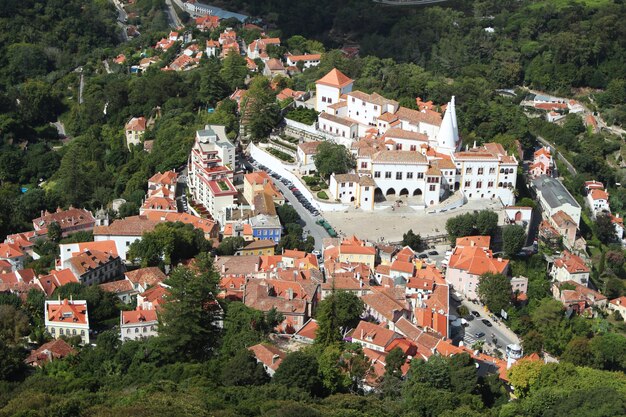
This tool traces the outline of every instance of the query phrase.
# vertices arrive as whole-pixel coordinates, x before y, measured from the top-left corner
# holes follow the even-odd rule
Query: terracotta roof
[[[340,71],[335,68],[333,68],[330,72],[320,79],[316,81],[316,84],[320,84],[340,88],[344,87],[354,82],[353,80],[348,77]]]
[[[273,370],[276,371],[279,367],[286,355],[286,353],[275,347],[270,345],[264,344],[258,344],[248,348],[254,355],[257,360]]]
[[[0,258],[9,259],[16,258],[24,256],[24,254],[17,245],[4,243],[0,243]]]
[[[408,131],[403,129],[397,128],[390,128],[385,132],[384,137],[387,138],[391,138],[411,140],[419,141],[423,142],[427,142],[429,138],[426,134],[424,134],[417,132]]]
[[[53,213],[45,212],[45,214],[39,218],[33,219],[33,226],[37,229],[47,229],[51,222],[57,222],[61,227],[61,229],[83,225],[88,226],[95,224],[95,219],[92,214],[92,213],[85,209],[69,208],[71,209],[65,210],[57,209],[57,211]]]
[[[293,336],[298,336],[312,341],[315,340],[318,327],[319,327],[317,321],[313,319],[309,319],[304,325],[304,326],[297,331]]]
[[[150,220],[147,216],[131,216],[124,219],[116,220],[108,226],[95,226],[93,232],[94,236],[100,235],[107,236],[140,236],[147,232],[152,232],[159,222],[154,220]]]
[[[174,185],[177,183],[178,175],[174,170],[170,170],[162,173],[158,172],[151,177],[148,181],[148,183],[160,184],[167,185]]]
[[[608,201],[609,197],[608,193],[606,191],[597,189],[592,189],[590,193],[592,200],[604,200]]]
[[[243,250],[248,250],[261,249],[275,247],[277,243],[273,240],[266,239],[262,239],[260,240],[256,240],[250,243],[243,248]]]
[[[355,291],[359,290],[364,291],[370,291],[370,286],[362,281],[358,279],[351,273],[340,272],[335,274],[331,277],[327,277],[326,281],[321,286],[323,290],[328,290],[335,289],[333,290]]]
[[[399,119],[408,121],[410,123],[415,124],[424,123],[436,126],[441,126],[442,121],[441,114],[433,111],[419,111],[411,109],[404,107],[400,107],[395,114]]]
[[[51,360],[64,358],[69,355],[75,354],[76,352],[69,344],[62,339],[56,339],[42,345],[38,348],[31,351],[31,352],[24,362],[28,364],[37,364],[37,365],[48,362]]]
[[[139,309],[132,311],[121,311],[121,320],[124,325],[130,324],[134,324],[146,322],[154,322],[158,321],[157,312],[156,310],[148,310]]]
[[[384,349],[394,339],[400,337],[400,335],[391,330],[385,328],[370,322],[360,321],[358,325],[352,334],[352,338],[366,342],[380,347]]]
[[[113,261],[119,257],[115,255],[96,250],[87,250],[69,259],[68,262],[73,266],[75,271],[80,275],[82,275],[90,271],[98,268],[108,263]]]
[[[621,296],[621,297],[610,300],[610,303],[616,306],[622,306],[626,307],[626,296]]]
[[[469,247],[456,248],[450,258],[448,268],[464,270],[473,275],[481,275],[489,272],[494,273],[503,273],[507,268],[509,261],[505,259],[494,258],[490,250],[474,246],[467,246]]]
[[[131,271],[126,271],[125,276],[128,280],[134,284],[141,284],[145,289],[145,287],[154,285],[165,280],[168,277],[157,267],[145,267],[147,268],[142,268]]]
[[[200,229],[206,234],[211,234],[217,227],[217,223],[210,219],[201,218],[188,213],[161,212],[155,211],[148,211],[143,214],[150,220],[161,222],[180,222],[193,225],[196,229]]]
[[[69,301],[65,299],[60,302],[53,300],[46,301],[46,322],[63,322],[83,324],[88,324],[87,313],[87,305],[85,300],[77,300]]]
[[[103,240],[105,241],[82,242],[78,243],[78,251],[73,253],[72,255],[76,255],[82,252],[93,250],[107,253],[116,256],[118,255],[116,246],[114,240]]]
[[[458,247],[474,246],[486,249],[490,249],[490,242],[491,236],[482,236],[478,235],[476,236],[469,236],[458,238],[457,237],[455,246]]]
[[[393,322],[395,318],[395,313],[405,310],[404,306],[384,293],[380,292],[375,292],[361,297],[361,299],[365,305],[376,311],[390,322]]]
[[[244,293],[244,303],[249,307],[266,312],[274,308],[279,312],[286,314],[291,314],[302,315],[306,314],[307,301],[300,299],[291,299],[271,296],[269,293],[271,287],[257,280],[251,280],[246,285]]]
[[[375,153],[372,160],[376,163],[397,163],[404,164],[427,163],[427,159],[420,153],[416,151],[385,150]]]
[[[406,273],[413,274],[415,267],[413,263],[399,260],[396,260],[391,264],[390,269],[392,271],[397,271]]]
[[[555,213],[552,217],[552,218],[559,228],[560,227],[577,226],[575,222],[568,214],[563,211],[559,210],[559,211]]]
[[[353,254],[372,255],[376,255],[376,249],[371,246],[364,246],[349,244],[342,244],[339,249],[340,254]]]
[[[283,71],[286,69],[285,68],[280,60],[273,58],[272,58],[267,61],[266,66],[270,71]]]
[[[388,112],[386,112],[377,117],[378,122],[379,121],[383,121],[389,123],[393,122],[397,120],[397,116],[395,114]],[[402,129],[397,129],[400,130]]]
[[[356,125],[358,125],[358,122],[349,118],[345,117],[342,117],[334,115],[324,112],[322,112],[319,116],[320,119],[325,119],[330,121],[331,122],[343,125],[344,126],[350,127]]]
[[[125,126],[125,130],[135,131],[139,131],[142,132],[146,130],[146,121],[145,117],[141,116],[143,117],[134,117],[129,120]]]
[[[307,155],[311,155],[316,154],[318,146],[323,142],[321,141],[315,141],[313,142],[304,142],[299,144],[298,147],[299,148]]]
[[[418,339],[420,335],[424,332],[404,317],[401,317],[395,324],[398,331],[403,335],[409,339],[414,341]]]
[[[143,293],[138,296],[142,297],[144,302],[152,303],[154,309],[156,309],[162,305],[165,301],[166,296],[169,296],[170,292],[167,288],[161,285],[155,285],[150,288]]]
[[[291,55],[287,56],[288,59],[293,62],[304,61],[317,61],[321,59],[321,54],[306,54],[304,55]]]
[[[604,189],[604,185],[601,182],[594,180],[590,181],[586,181],[585,183],[585,187],[589,189]]]
[[[135,289],[132,284],[129,280],[124,279],[120,280],[101,284],[99,286],[103,291],[107,292],[111,292],[116,294],[118,293],[131,292]]]
[[[564,250],[562,254],[559,258],[555,259],[554,264],[559,268],[565,268],[570,274],[581,273],[589,273],[590,271],[589,267],[584,263],[583,259],[576,255],[566,250]]]

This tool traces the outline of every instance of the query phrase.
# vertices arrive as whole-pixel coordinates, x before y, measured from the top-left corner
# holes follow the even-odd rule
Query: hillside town
[[[0,315],[12,338],[0,339],[0,347],[22,352],[5,370],[23,375],[73,375],[88,357],[103,378],[131,378],[129,371],[155,383],[161,380],[160,368],[179,374],[177,382],[150,390],[177,390],[193,374],[230,387],[270,386],[261,396],[277,401],[357,395],[383,402],[409,395],[474,395],[501,405],[500,415],[517,415],[513,404],[531,396],[536,379],[556,370],[603,381],[605,371],[621,382],[626,365],[626,291],[624,287],[626,246],[619,176],[583,171],[570,152],[549,132],[576,124],[578,139],[602,134],[603,117],[589,110],[589,103],[520,89],[495,89],[499,101],[519,97],[509,108],[519,109],[524,121],[538,119],[544,131],[533,138],[500,134],[479,136],[463,126],[475,116],[464,91],[454,85],[425,96],[398,97],[347,65],[359,55],[346,45],[332,56],[318,41],[283,36],[273,24],[192,0],[167,0],[169,32],[161,31],[142,44],[141,14],[117,19],[129,43],[105,58],[103,77],[125,76],[138,85],[155,76],[194,81],[195,94],[210,96],[189,112],[158,102],[134,106],[114,117],[106,114],[120,104],[108,93],[102,117],[115,126],[101,130],[113,147],[97,156],[107,162],[118,158],[142,168],[132,172],[123,163],[105,169],[101,178],[116,178],[111,192],[101,189],[102,198],[55,200],[45,194],[66,179],[37,177],[46,205],[34,212],[15,203],[23,225],[9,229],[0,244]],[[59,161],[73,189],[80,190],[81,171]],[[445,414],[426,407],[414,415],[453,415],[464,408],[457,398]],[[135,2],[115,2],[116,11],[136,13]],[[468,416],[492,414],[467,406]],[[232,415],[261,415],[242,407]],[[105,385],[94,376],[89,391]],[[271,391],[278,384],[298,391]],[[210,77],[223,77],[218,87]]]

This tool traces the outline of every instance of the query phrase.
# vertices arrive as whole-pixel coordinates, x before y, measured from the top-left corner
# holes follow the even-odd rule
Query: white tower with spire
[[[451,154],[455,152],[459,145],[459,140],[458,127],[455,106],[455,97],[453,96],[448,104],[443,119],[441,126],[437,135],[437,139],[438,147],[437,151],[446,154]]]

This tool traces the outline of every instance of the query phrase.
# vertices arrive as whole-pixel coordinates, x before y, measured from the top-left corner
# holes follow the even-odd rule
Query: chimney
[[[288,300],[293,300],[294,295],[293,294],[293,289],[291,288],[289,288],[287,294]]]
[[[364,331],[363,328],[361,331],[361,335],[360,339],[363,340],[364,338]]]
[[[278,354],[274,354],[272,357],[272,365],[275,364],[278,359],[280,359],[280,356]]]

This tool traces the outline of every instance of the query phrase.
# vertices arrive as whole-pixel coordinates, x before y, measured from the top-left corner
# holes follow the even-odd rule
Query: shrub
[[[316,185],[314,186],[312,186],[310,187],[311,191],[320,191],[321,189],[321,187]]]
[[[324,183],[325,182],[320,182],[319,185],[321,189],[325,190],[329,188],[328,184]]]
[[[318,184],[318,179],[314,177],[307,176],[303,176],[302,179],[308,187],[309,186],[314,186]]]
[[[326,200],[329,198],[325,191],[320,191],[317,193],[317,197],[321,199]]]

